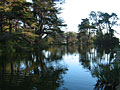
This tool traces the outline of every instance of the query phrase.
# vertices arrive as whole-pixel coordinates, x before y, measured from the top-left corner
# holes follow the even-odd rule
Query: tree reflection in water
[[[91,74],[93,77],[97,78],[97,81],[94,87],[94,90],[119,90],[120,86],[120,65],[118,61],[115,57],[116,56],[116,52],[114,47],[103,47],[95,46],[97,47],[92,46],[88,46],[84,45],[84,46],[78,48],[77,46],[52,46],[49,48],[45,50],[41,50],[37,48],[35,48],[31,50],[26,51],[19,50],[19,48],[15,49],[14,47],[9,44],[7,44],[8,46],[0,48],[0,89],[3,90],[51,90],[55,90],[60,88],[64,83],[63,76],[66,72],[68,70],[66,66],[61,63],[63,56],[67,54],[71,55],[75,53],[79,53],[79,61],[83,67],[83,68],[88,70]],[[63,87],[63,90],[68,89]]]
[[[97,81],[95,85],[94,90],[119,90],[120,85],[119,81],[120,83],[120,66],[119,61],[115,59],[116,53],[115,54],[115,50],[114,48],[116,47],[101,47],[97,46],[96,48],[94,47],[95,48],[88,46],[90,47],[85,47],[85,46],[81,48],[79,48],[80,58],[79,57],[80,62],[86,70],[87,68],[89,72],[90,71],[93,77],[97,77]]]
[[[28,51],[20,51],[16,49],[15,49],[11,46],[10,45],[9,49],[4,48],[0,49],[1,50],[0,57],[0,90],[55,90],[59,87],[64,83],[63,77],[62,75],[66,73],[67,67],[63,65],[58,62],[57,61],[58,59],[62,59],[62,50],[60,53],[60,51],[55,55],[52,54],[57,52],[53,51],[53,52],[49,50],[49,55],[47,58],[45,55],[46,52],[43,52],[43,50],[35,49]],[[56,63],[56,65],[54,65],[55,63],[52,62],[56,61]]]

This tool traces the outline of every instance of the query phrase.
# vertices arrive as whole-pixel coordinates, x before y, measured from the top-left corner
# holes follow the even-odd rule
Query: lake
[[[117,52],[118,52],[116,48],[114,47],[110,47],[88,46],[87,45],[83,46],[71,45],[73,46],[60,45],[62,46],[51,46],[47,49],[43,49],[35,48],[29,51],[21,50],[12,48],[11,46],[8,48],[0,49],[0,90],[120,90],[119,88],[120,86],[119,82],[120,78],[120,64]]]

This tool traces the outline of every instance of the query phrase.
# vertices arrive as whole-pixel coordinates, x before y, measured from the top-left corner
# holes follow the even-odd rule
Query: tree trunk
[[[18,32],[18,29],[19,25],[18,27],[19,23],[20,22],[16,21],[15,30],[15,32]]]
[[[43,30],[43,23],[41,23],[39,27],[39,29],[38,33],[40,36],[41,38],[43,34],[43,32],[42,34]]]
[[[10,18],[9,20],[9,31],[11,34],[12,30],[12,26]]]
[[[26,29],[26,25],[24,21],[23,28]]]
[[[1,17],[1,21],[0,22],[1,22],[0,26],[1,32],[3,32],[3,28],[2,25],[3,27],[2,23],[3,21]]]
[[[3,28],[1,23],[0,26],[1,32],[3,32]]]

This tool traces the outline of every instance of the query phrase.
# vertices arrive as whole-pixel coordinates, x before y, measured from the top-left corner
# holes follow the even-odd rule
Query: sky
[[[113,12],[117,14],[119,18],[120,16],[120,0],[65,0],[65,3],[60,6],[64,9],[60,12],[62,12],[60,16],[61,17],[62,17],[67,25],[67,29],[64,30],[67,31],[72,31],[77,32],[78,30],[78,24],[82,23],[81,22],[81,19],[88,18],[91,11],[97,11],[108,12],[110,14]],[[32,0],[28,0],[26,1],[30,1]],[[120,32],[119,30],[118,32]]]
[[[77,32],[78,30],[78,24],[82,23],[81,22],[81,19],[88,18],[91,11],[97,11],[108,12],[110,15],[112,12],[116,13],[118,16],[119,18],[120,15],[117,14],[119,14],[120,14],[120,2],[119,4],[120,0],[66,0],[66,4],[65,2],[62,6],[63,10],[62,12],[64,13],[61,14],[61,18],[62,16],[65,22],[65,24],[66,22],[68,26],[67,29],[68,27],[67,31],[73,31]]]

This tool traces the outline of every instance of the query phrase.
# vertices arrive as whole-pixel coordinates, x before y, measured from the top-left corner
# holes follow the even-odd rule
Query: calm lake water
[[[119,86],[120,80],[120,65],[119,60],[116,59],[117,55],[116,56],[117,51],[114,47],[110,47],[102,48],[104,47],[84,46],[82,47],[78,46],[52,46],[49,48],[45,50],[43,50],[36,48],[31,51],[27,51],[16,49],[15,49],[10,46],[10,47],[5,49],[5,50],[0,49],[0,90],[120,90],[120,84]]]

